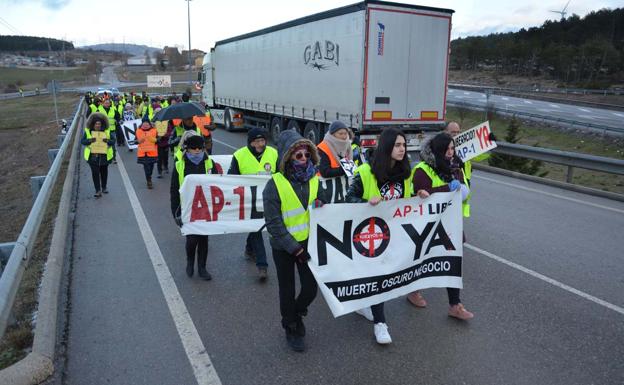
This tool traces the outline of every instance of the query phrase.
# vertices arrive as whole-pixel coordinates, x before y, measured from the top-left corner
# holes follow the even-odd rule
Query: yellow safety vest
[[[447,182],[443,181],[431,167],[423,161],[421,161],[416,165],[412,171],[412,177],[417,169],[422,169],[432,181],[432,188],[440,187],[448,184]],[[468,202],[469,198],[468,196],[467,199],[462,202],[462,212],[464,217],[470,217],[470,206]],[[464,185],[468,186],[467,176],[464,173]]]
[[[112,104],[107,113],[106,111],[102,105],[100,105],[98,109],[98,111],[107,116],[109,124],[109,129],[115,129],[116,125],[115,118],[115,113],[116,111]]]
[[[184,176],[185,166],[186,161],[182,158],[178,160],[177,160],[175,164],[176,170],[178,174],[179,182],[179,186],[181,187],[182,186],[185,175]],[[213,166],[212,160],[209,158],[204,161],[205,167],[205,172],[206,174],[210,174],[211,170],[212,170]]]
[[[362,198],[367,201],[374,196],[381,197],[381,193],[377,184],[377,181],[374,174],[372,172],[370,164],[366,163],[356,169],[355,173],[360,175],[362,183],[364,189]],[[403,198],[407,198],[411,197],[412,193],[412,178],[410,177],[404,180],[404,189]]]
[[[239,169],[241,175],[258,174],[270,174],[275,172],[278,157],[278,153],[276,149],[267,145],[259,162],[247,146],[236,150],[233,155],[236,159],[238,163]],[[270,165],[270,170],[265,169],[267,164]]]
[[[298,197],[287,178],[278,172],[272,175],[275,184],[281,201],[281,211],[283,220],[286,228],[296,241],[300,242],[308,239],[309,233],[309,223],[310,219],[309,210],[309,206],[314,202],[317,197],[318,192],[319,180],[315,175],[309,182],[309,194],[307,207],[303,207]]]
[[[84,154],[84,158],[87,162],[89,160],[91,152],[90,145],[86,145],[88,146],[85,146]],[[106,155],[107,157],[107,161],[110,161],[113,157],[113,150],[112,146],[108,146]],[[88,127],[83,130],[85,131],[85,135],[87,139],[91,139],[92,138],[91,131]],[[109,129],[104,130],[104,131],[106,135],[107,139],[110,139],[110,129]]]

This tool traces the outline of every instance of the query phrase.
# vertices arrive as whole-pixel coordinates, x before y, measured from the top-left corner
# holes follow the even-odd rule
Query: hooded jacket
[[[95,112],[91,114],[87,120],[86,124],[86,128],[90,128],[94,126],[94,121],[99,118],[103,121],[103,127],[102,131],[105,131],[109,126],[109,122],[107,116],[99,112]],[[95,154],[91,153],[89,157],[88,163],[95,165],[104,165],[109,164],[106,154]],[[110,129],[110,138],[107,142],[109,146],[113,146],[116,143],[115,128]],[[86,132],[83,131],[81,142],[82,145],[87,146],[91,144],[91,140],[86,138]]]
[[[450,190],[448,184],[434,188],[432,186],[432,181],[426,173],[421,169],[416,169],[413,174],[413,192],[416,193],[420,190],[425,190],[430,194],[438,192],[449,192]],[[431,147],[431,138],[422,143],[420,155],[421,160],[431,167],[434,171],[437,170],[436,158]],[[462,170],[458,168],[453,174],[456,179],[460,181],[464,181]]]
[[[271,178],[267,183],[263,192],[263,196],[264,216],[267,229],[270,235],[270,243],[272,248],[279,250],[284,250],[290,254],[294,254],[303,247],[287,230],[282,218],[281,207],[281,201],[274,181]],[[301,183],[293,179],[289,174],[286,165],[287,161],[291,156],[295,148],[302,144],[306,145],[311,155],[311,160],[317,166],[319,162],[319,156],[315,145],[310,140],[302,138],[295,130],[287,130],[280,133],[278,144],[278,154],[277,171],[283,174],[290,182],[297,196],[304,207],[308,206],[307,205],[309,194],[309,182]],[[323,190],[319,188],[317,199],[327,203],[327,198],[323,194]]]

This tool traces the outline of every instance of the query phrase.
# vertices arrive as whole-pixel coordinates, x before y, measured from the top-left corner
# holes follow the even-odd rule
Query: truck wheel
[[[312,122],[307,122],[305,126],[303,137],[312,141],[316,146],[320,141],[320,134],[319,129],[317,124]]]
[[[281,119],[277,117],[274,117],[271,122],[270,132],[272,140],[274,144],[277,144],[279,135],[283,129],[283,124]]]
[[[224,126],[225,130],[230,131],[232,130],[231,113],[229,109],[230,108],[226,108],[224,112]]]
[[[295,120],[290,120],[288,123],[287,130],[293,130],[301,134],[300,126],[298,122]]]

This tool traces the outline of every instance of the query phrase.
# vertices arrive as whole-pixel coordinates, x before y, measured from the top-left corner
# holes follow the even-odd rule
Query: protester
[[[204,142],[200,135],[192,135],[184,141],[184,151],[181,159],[176,162],[172,175],[170,192],[171,200],[171,211],[177,224],[182,227],[181,216],[181,203],[179,190],[185,177],[192,174],[221,174],[222,170],[218,164],[212,161],[204,150]],[[197,254],[197,270],[200,277],[205,280],[211,280],[213,276],[206,270],[206,266],[208,251],[208,235],[188,234],[186,237],[186,251],[187,261],[186,272],[189,277],[193,277],[194,272],[195,258]]]
[[[345,172],[340,164],[341,159],[353,160],[353,152],[351,146],[351,141],[349,137],[349,129],[343,121],[335,120],[330,125],[328,131],[325,135],[323,140],[318,146],[320,159],[319,172],[322,177],[329,178],[343,176]]]
[[[153,189],[152,176],[154,165],[157,161],[158,157],[158,152],[156,143],[157,141],[157,131],[151,123],[150,120],[144,117],[140,127],[136,131],[136,139],[138,144],[137,155],[137,163],[142,164],[144,169],[147,187],[149,189]]]
[[[455,155],[453,138],[444,131],[422,144],[420,156],[422,160],[415,167],[413,173],[413,187],[416,194],[423,199],[436,192],[447,192],[461,190],[463,201],[469,194],[469,189],[464,175],[462,171],[462,166]],[[448,313],[449,316],[463,320],[473,319],[474,314],[466,310],[460,299],[460,288],[447,288],[447,292],[450,306]],[[414,291],[407,296],[408,301],[417,307],[425,307],[427,304],[420,292]]]
[[[267,146],[267,135],[265,131],[259,128],[253,128],[248,132],[247,139],[247,146],[241,148],[234,152],[228,174],[237,175],[270,174],[275,172],[278,155],[277,151],[273,147]],[[267,268],[268,266],[262,231],[248,233],[244,255],[250,259],[255,259],[260,281],[265,281],[267,277]]]
[[[85,146],[84,153],[84,158],[88,163],[91,169],[92,176],[95,189],[95,193],[94,197],[98,198],[102,197],[102,193],[108,193],[107,186],[108,166],[113,158],[113,148],[115,141],[115,134],[109,129],[107,117],[101,113],[95,112],[89,116],[86,125],[81,142]],[[105,154],[97,154],[91,152],[91,146],[96,140],[94,132],[104,132],[105,136],[104,140],[108,146]]]
[[[376,205],[383,200],[390,200],[411,197],[410,164],[407,155],[405,134],[401,130],[394,128],[387,128],[382,131],[375,154],[370,163],[366,163],[356,169],[353,181],[349,188],[345,201],[349,203],[367,202],[372,205]],[[390,344],[392,340],[386,322],[384,311],[384,302],[357,311],[357,313],[374,322],[374,334],[378,344]]]
[[[278,279],[281,320],[289,346],[296,351],[305,351],[305,327],[302,319],[307,313],[308,307],[317,295],[317,284],[307,263],[310,258],[307,249],[307,242],[309,234],[309,206],[320,206],[325,198],[317,195],[319,183],[316,166],[319,160],[316,148],[312,142],[301,137],[296,131],[286,130],[281,133],[278,140],[278,149],[279,157],[277,171],[267,183],[263,192],[263,203],[265,219]],[[298,296],[296,296],[294,268],[298,270],[301,289]]]
[[[194,122],[193,117],[189,117],[184,119],[180,122],[180,125],[176,125],[169,140],[169,145],[173,147],[174,159],[179,160],[182,154],[182,150],[180,146],[180,141],[182,134],[186,131],[193,131],[200,135],[201,135],[201,131]]]
[[[169,174],[169,141],[174,127],[169,120],[167,123],[167,129],[164,135],[159,135],[157,139],[158,152],[158,156],[157,167],[158,174],[157,178],[162,178],[162,173]]]
[[[117,128],[119,124],[120,116],[116,108],[112,107],[112,102],[110,98],[105,98],[100,106],[99,106],[97,111],[105,115],[108,119],[108,125],[112,133],[117,133]],[[116,158],[116,149],[114,144],[113,146],[113,163],[117,163]],[[106,97],[107,93],[104,94]]]

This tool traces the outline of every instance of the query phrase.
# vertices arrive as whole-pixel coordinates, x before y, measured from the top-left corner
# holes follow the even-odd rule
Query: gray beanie
[[[346,124],[339,120],[336,120],[332,122],[329,127],[329,133],[332,134],[333,134],[342,129],[347,129],[347,128]]]

